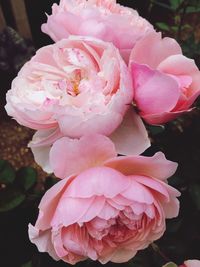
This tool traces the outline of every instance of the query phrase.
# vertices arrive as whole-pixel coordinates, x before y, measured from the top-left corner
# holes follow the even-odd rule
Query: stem
[[[181,19],[178,27],[177,38],[177,39],[180,43],[181,39],[182,28],[184,21],[185,17],[187,8],[189,3],[189,0],[184,1],[182,4],[181,4],[177,10],[179,13],[179,11],[183,6],[183,11],[181,15]]]
[[[158,246],[159,245],[157,245],[154,243],[151,244],[152,249],[162,257],[166,262],[170,262],[171,260],[162,252]]]

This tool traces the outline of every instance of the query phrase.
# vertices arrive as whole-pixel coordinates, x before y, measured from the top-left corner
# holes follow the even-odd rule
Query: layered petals
[[[55,4],[52,7],[52,14],[47,17],[47,23],[42,25],[42,31],[47,34],[56,42],[64,38],[66,38],[71,34],[76,35],[91,36],[105,41],[112,42],[120,51],[123,57],[128,60],[131,50],[138,40],[150,32],[154,32],[153,26],[143,18],[139,16],[135,10],[117,4],[115,0],[94,0],[96,1],[90,0],[89,1],[83,0],[72,0],[74,1],[61,0],[59,5]]]
[[[138,250],[144,249],[152,242],[162,236],[165,230],[165,219],[176,217],[178,213],[179,207],[178,200],[179,192],[166,183],[166,179],[173,174],[176,168],[176,164],[166,160],[163,154],[159,153],[151,158],[136,156],[130,156],[116,157],[116,155],[111,159],[106,159],[107,157],[115,154],[111,145],[108,141],[106,137],[96,136],[96,144],[98,144],[98,139],[104,138],[105,159],[100,152],[102,148],[97,146],[93,156],[100,159],[99,166],[94,166],[87,156],[85,160],[86,164],[80,165],[79,173],[73,172],[73,162],[70,161],[70,153],[63,160],[70,162],[72,167],[68,169],[68,174],[73,173],[73,175],[63,179],[45,193],[39,207],[40,212],[35,227],[29,225],[29,232],[30,240],[37,245],[41,252],[46,251],[56,259],[61,259],[66,262],[73,264],[88,258],[99,261],[104,264],[110,261],[117,263],[125,262],[134,257]],[[75,144],[74,155],[79,146],[83,146],[85,137]],[[70,141],[64,138],[57,145],[69,146]],[[88,143],[87,149],[94,149],[92,145]],[[90,137],[86,138],[86,144]],[[88,152],[88,157],[92,154]]]
[[[130,68],[134,85],[134,101],[138,109],[140,114],[147,123],[157,125],[162,124],[174,119],[182,114],[191,110],[190,107],[199,95],[200,91],[199,83],[200,79],[200,72],[195,64],[194,60],[188,58],[182,55],[182,52],[180,47],[176,41],[170,38],[162,38],[160,33],[151,33],[138,42],[131,52],[130,61]]]

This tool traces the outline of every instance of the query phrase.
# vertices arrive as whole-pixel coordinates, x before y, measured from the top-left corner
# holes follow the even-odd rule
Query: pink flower
[[[183,265],[179,266],[182,267],[200,267],[200,261],[198,260],[189,260],[185,261]]]
[[[8,114],[16,119],[21,124],[39,131],[34,139],[34,144],[38,143],[40,147],[44,144],[51,143],[61,136],[67,136],[73,138],[78,138],[84,135],[94,133],[99,133],[107,136],[114,135],[113,138],[118,141],[120,147],[125,145],[130,148],[136,142],[140,154],[149,146],[149,142],[145,128],[140,119],[134,114],[130,115],[135,119],[135,125],[131,125],[127,130],[127,123],[123,121],[124,116],[128,109],[132,100],[133,95],[132,82],[128,68],[122,59],[117,49],[111,43],[107,43],[97,39],[88,37],[71,37],[56,43],[52,45],[41,48],[30,61],[26,63],[12,83],[12,88],[7,94],[7,102],[6,109]],[[130,133],[131,137],[131,144],[124,144],[124,138]],[[122,148],[121,153],[128,152]],[[121,128],[126,127],[126,131]],[[119,128],[120,125],[126,126]]]
[[[200,73],[194,61],[182,55],[181,48],[175,40],[170,38],[162,38],[160,33],[151,33],[138,42],[133,49],[130,58],[130,65],[135,92],[134,96],[134,100],[139,110],[139,114],[143,117],[145,121],[151,124],[161,124],[173,119],[185,112],[189,111],[190,106],[191,106],[200,93]]]
[[[42,31],[47,34],[56,42],[64,38],[66,38],[71,34],[76,35],[93,36],[105,41],[111,42],[118,48],[119,48],[123,56],[128,59],[131,50],[137,41],[150,32],[154,31],[153,26],[139,15],[135,10],[117,4],[115,0],[61,0],[59,5],[55,4],[52,7],[52,15],[48,16],[47,23],[42,25]]]
[[[88,258],[105,263],[109,261],[119,263],[127,261],[135,255],[137,251],[145,248],[152,242],[162,236],[165,230],[165,219],[177,216],[179,208],[179,203],[176,197],[179,196],[179,192],[167,184],[166,179],[176,171],[177,164],[167,160],[162,153],[157,153],[153,157],[133,156],[124,156],[118,157],[113,144],[107,137],[99,135],[83,137],[75,141],[65,137],[55,142],[51,151],[51,163],[56,175],[63,179],[46,192],[39,206],[39,216],[35,226],[29,225],[29,238],[38,248],[42,252],[47,252],[56,260],[61,259],[66,262],[73,264]]]

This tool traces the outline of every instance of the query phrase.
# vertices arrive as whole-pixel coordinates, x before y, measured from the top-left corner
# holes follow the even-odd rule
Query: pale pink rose
[[[181,49],[178,43],[172,38],[162,38],[160,33],[151,33],[138,42],[133,49],[130,58],[130,65],[135,92],[134,95],[134,99],[140,114],[144,119],[144,120],[150,124],[161,124],[173,119],[187,111],[199,95],[200,93],[200,73],[194,61],[182,55]]]
[[[157,153],[153,157],[135,156],[124,156],[118,157],[113,144],[107,137],[99,135],[83,137],[79,140],[74,141],[66,137],[62,138],[54,143],[51,153],[51,163],[56,174],[63,179],[46,192],[39,206],[39,216],[35,226],[29,225],[29,238],[38,248],[42,252],[47,252],[56,260],[61,260],[73,264],[88,258],[105,263],[109,261],[119,263],[128,261],[140,250],[145,248],[152,242],[162,236],[165,230],[165,219],[178,216],[179,204],[177,198],[179,192],[167,184],[166,179],[176,171],[177,164],[167,160],[162,153]]]
[[[180,267],[200,267],[200,260],[188,260],[186,261],[185,261],[183,265],[180,265]]]
[[[59,5],[55,4],[52,7],[52,15],[48,16],[47,23],[42,25],[42,31],[47,34],[56,42],[64,38],[66,38],[71,34],[76,35],[93,36],[105,41],[112,42],[120,51],[125,58],[128,58],[132,49],[136,42],[148,33],[154,31],[153,26],[143,18],[138,15],[137,11],[127,7],[122,6],[116,3],[116,0],[61,0]]]
[[[114,138],[123,145],[124,135],[131,133],[131,137],[136,140],[137,146],[140,141],[141,145],[139,153],[143,152],[149,145],[147,134],[143,124],[136,114],[132,114],[136,125],[131,125],[132,129],[128,130],[125,124],[126,131],[118,127],[122,124],[124,116],[130,106],[133,96],[132,82],[128,68],[122,59],[117,49],[113,44],[105,42],[95,38],[70,36],[69,38],[48,46],[39,49],[35,56],[27,63],[26,63],[12,83],[12,87],[7,94],[7,101],[6,110],[8,114],[16,119],[20,124],[37,130],[41,130],[37,134],[37,142],[34,138],[34,143],[41,143],[41,138],[44,143],[51,142],[62,136],[67,136],[73,138],[78,138],[86,134],[99,133],[108,136],[114,133]],[[146,140],[141,141],[142,137]],[[124,149],[118,152],[124,152]]]

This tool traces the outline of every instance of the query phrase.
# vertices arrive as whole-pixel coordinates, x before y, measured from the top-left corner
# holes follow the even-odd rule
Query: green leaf
[[[26,263],[21,266],[22,267],[32,267],[32,262],[30,261]]]
[[[15,208],[21,204],[25,199],[25,195],[19,191],[19,190],[12,187],[8,187],[6,188],[1,190],[0,197],[0,212],[3,212],[11,210]]]
[[[0,160],[0,183],[5,184],[9,184],[13,183],[13,182],[15,179],[15,171],[11,164],[8,162],[4,160]]]
[[[44,185],[46,191],[47,190],[49,189],[59,181],[58,178],[52,177],[53,176],[49,176],[47,177],[46,177]]]
[[[26,191],[33,187],[37,181],[37,173],[35,169],[31,167],[22,167],[17,173],[16,181],[21,187],[22,188]]]
[[[161,22],[157,22],[156,25],[160,30],[169,31],[170,31],[170,27],[165,23]]]
[[[198,13],[200,11],[200,7],[190,6],[188,8],[187,6],[186,12],[187,14],[194,13]]]
[[[182,3],[184,0],[170,0],[170,4],[171,8],[175,11]]]
[[[190,184],[189,192],[192,199],[196,205],[197,209],[200,210],[200,184],[192,184],[191,186]]]
[[[165,127],[163,126],[148,126],[148,128],[152,136],[153,135],[154,136],[161,133],[165,130]]]
[[[163,266],[164,267],[178,267],[175,263],[171,262],[168,263]]]
[[[171,28],[173,32],[177,33],[179,29],[179,27],[177,26],[172,26]]]
[[[157,1],[153,1],[153,5],[154,4],[158,6],[162,7],[169,10],[172,10],[171,6],[170,6],[167,4],[165,4],[161,2]]]

